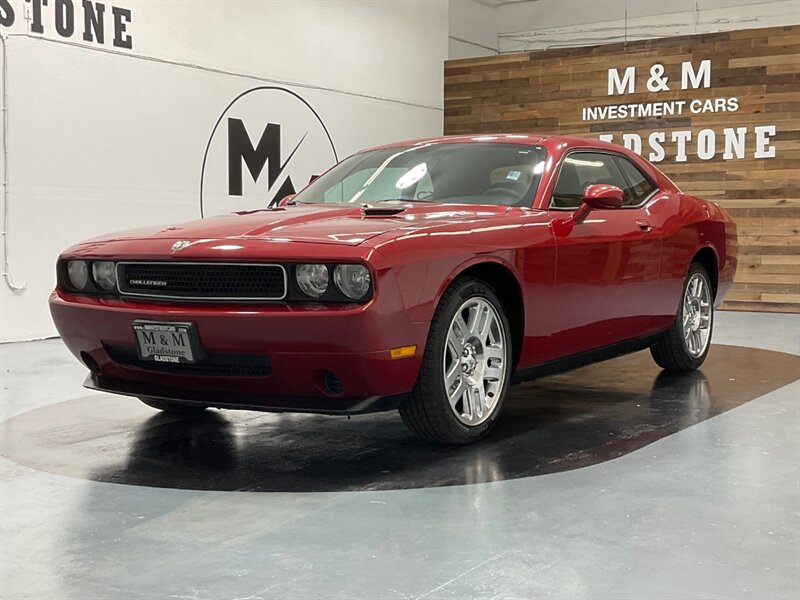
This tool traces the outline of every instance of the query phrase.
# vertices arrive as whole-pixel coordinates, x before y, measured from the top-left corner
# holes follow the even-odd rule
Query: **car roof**
[[[387,149],[397,147],[405,147],[414,145],[464,143],[498,143],[532,145],[539,145],[549,147],[555,147],[561,144],[567,144],[561,147],[583,147],[590,146],[596,148],[606,148],[617,152],[621,149],[619,145],[599,140],[594,138],[558,135],[548,135],[532,133],[523,134],[515,133],[478,133],[472,134],[449,135],[400,141],[367,148],[361,151]]]

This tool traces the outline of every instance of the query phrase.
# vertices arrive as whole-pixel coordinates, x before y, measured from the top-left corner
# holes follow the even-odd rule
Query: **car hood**
[[[154,227],[125,231],[96,238],[87,242],[100,242],[145,239],[183,240],[187,241],[255,238],[264,240],[353,245],[359,245],[376,236],[396,230],[415,230],[457,222],[489,218],[505,214],[509,209],[503,206],[483,206],[430,203],[380,203],[370,207],[339,205],[301,204],[272,209],[242,212],[207,218],[169,226]]]

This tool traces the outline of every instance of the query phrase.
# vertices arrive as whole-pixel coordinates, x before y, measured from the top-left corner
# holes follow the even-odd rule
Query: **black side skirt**
[[[659,332],[654,334],[617,343],[552,361],[536,366],[516,371],[512,377],[512,385],[541,377],[579,368],[586,365],[614,358],[618,356],[639,351],[649,347],[658,342],[665,332]]]

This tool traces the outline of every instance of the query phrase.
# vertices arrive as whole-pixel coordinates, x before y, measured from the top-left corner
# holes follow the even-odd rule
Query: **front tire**
[[[169,414],[184,416],[196,415],[202,413],[208,406],[201,404],[182,403],[177,401],[172,401],[159,398],[147,397],[137,397],[141,402],[150,407]]]
[[[684,283],[682,300],[673,325],[657,344],[649,348],[656,363],[665,370],[675,372],[696,370],[705,360],[709,350],[713,327],[714,307],[713,289],[707,272],[701,264],[695,262],[691,264],[688,274]]]
[[[453,282],[440,301],[433,318],[418,378],[410,397],[401,405],[399,412],[404,422],[414,433],[430,441],[454,444],[467,444],[485,437],[496,423],[510,384],[512,353],[510,328],[501,303],[495,291],[482,280],[461,276]]]

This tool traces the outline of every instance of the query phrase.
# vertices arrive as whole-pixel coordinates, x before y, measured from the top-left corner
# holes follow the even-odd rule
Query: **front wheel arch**
[[[520,358],[524,335],[525,323],[524,299],[519,280],[512,270],[503,264],[498,262],[485,261],[468,266],[459,271],[447,283],[437,299],[437,307],[444,292],[451,283],[460,277],[468,277],[484,281],[491,286],[498,295],[509,323],[512,346],[512,371],[516,369]]]
[[[505,376],[500,379],[500,389],[495,391],[498,395],[485,418],[478,413],[479,421],[468,425],[459,417],[452,390],[448,391],[447,384],[458,365],[451,360],[448,369],[448,349],[451,329],[456,317],[472,299],[482,300],[494,307],[499,331],[509,332],[510,328],[501,300],[493,288],[485,281],[470,276],[459,276],[448,288],[436,308],[416,384],[411,393],[399,407],[400,414],[407,426],[418,435],[430,441],[457,444],[471,443],[486,436],[497,421],[510,385],[512,372],[511,347],[506,346],[507,351],[503,357],[501,363]],[[495,344],[489,345],[483,335],[492,335],[491,331],[482,327],[474,328],[480,321],[470,321],[473,325],[461,330],[471,332],[468,340],[461,336],[465,357],[482,355],[481,361],[486,361],[475,376],[484,385],[495,377],[486,375],[484,370],[493,358],[485,353],[485,348],[498,348]],[[477,382],[470,379],[473,375],[469,368],[469,358],[461,365],[466,369],[460,379],[466,378],[468,386],[477,386]],[[479,341],[474,341],[475,353],[468,354],[467,346],[472,346],[476,335]]]

